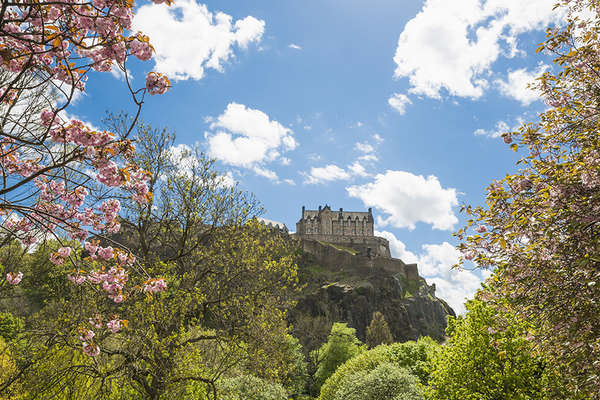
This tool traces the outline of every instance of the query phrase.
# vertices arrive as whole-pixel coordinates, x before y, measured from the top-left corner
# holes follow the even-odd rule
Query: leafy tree
[[[449,337],[448,342],[434,358],[428,392],[429,398],[437,400],[495,400],[500,399],[531,400],[546,399],[554,392],[562,398],[578,398],[560,390],[559,378],[553,370],[548,368],[547,361],[536,353],[534,346],[528,337],[533,326],[509,314],[499,314],[495,308],[479,300],[474,300],[467,303],[467,313],[464,317],[450,318],[447,333]]]
[[[293,319],[291,329],[292,334],[299,339],[307,363],[306,374],[306,384],[309,393],[318,394],[318,390],[316,382],[316,375],[319,365],[322,360],[320,352],[321,347],[326,341],[332,327],[332,322],[324,316],[313,317],[306,314],[299,313],[291,315]],[[299,270],[303,269],[300,263]]]
[[[335,395],[334,400],[425,400],[418,386],[418,379],[407,371],[391,363],[382,363],[372,370],[368,371],[362,370],[345,377],[340,385],[338,390]]]
[[[331,329],[327,342],[323,344],[319,351],[319,356],[320,362],[315,377],[317,389],[335,372],[338,367],[348,360],[356,356],[365,350],[365,347],[356,336],[356,330],[347,326],[346,323],[334,323]]]
[[[20,400],[24,398],[26,392],[20,382],[16,381],[15,378],[19,371],[11,350],[4,340],[0,336],[0,387],[5,388],[0,396],[0,400]]]
[[[285,400],[288,398],[285,390],[281,385],[272,383],[262,379],[248,375],[243,375],[238,377],[225,379],[219,383],[219,394],[221,399],[226,400],[245,400],[249,399],[258,400]]]
[[[100,302],[94,294],[99,284],[89,277],[103,272],[101,260],[89,260],[93,267],[87,274],[85,283],[75,282],[70,286],[77,295],[47,304],[36,321],[36,329],[49,337],[60,335],[62,348],[88,350],[85,344],[92,340],[97,349],[93,362],[87,363],[84,370],[68,371],[73,374],[84,374],[89,384],[89,394],[106,392],[106,382],[124,382],[145,399],[181,398],[189,393],[202,393],[207,398],[215,398],[217,380],[226,373],[250,364],[267,365],[265,358],[279,354],[261,349],[264,343],[282,341],[289,348],[267,373],[290,385],[294,379],[285,362],[296,362],[294,356],[286,358],[295,344],[285,341],[284,309],[292,304],[297,282],[296,266],[294,262],[295,244],[284,236],[271,231],[251,217],[261,210],[254,198],[233,186],[224,185],[222,176],[213,170],[213,162],[193,150],[174,154],[172,135],[140,125],[138,151],[135,162],[141,165],[152,165],[152,177],[148,183],[155,194],[146,205],[123,200],[122,231],[109,239],[138,254],[138,262],[148,276],[160,277],[132,286],[147,295],[144,301],[115,303],[109,299]],[[160,281],[168,284],[166,290],[151,290]]]
[[[307,381],[307,364],[299,340],[289,334],[282,334],[280,335],[272,335],[264,338],[265,340],[255,342],[251,344],[250,350],[253,355],[244,366],[244,370],[257,377],[281,384],[287,391],[290,396],[296,396],[304,393],[305,388]]]
[[[373,348],[381,344],[389,344],[393,343],[393,338],[388,325],[382,313],[378,311],[373,314],[372,320],[366,331],[366,343],[369,348]]]
[[[367,373],[375,369],[382,364],[390,363],[402,369],[407,371],[412,375],[416,377],[421,385],[427,385],[429,379],[432,359],[441,346],[429,337],[423,337],[416,342],[412,341],[403,343],[396,343],[389,345],[381,345],[360,354],[338,367],[334,374],[327,379],[321,388],[319,400],[333,400],[337,393],[341,391],[348,377],[358,373]]]
[[[15,339],[20,332],[24,329],[24,322],[20,317],[15,317],[12,313],[6,312],[0,312],[0,336],[5,340],[9,341]]]
[[[114,67],[122,69],[127,77],[126,62],[132,55],[144,62],[151,58],[153,49],[145,35],[130,30],[133,18],[134,1],[100,0],[81,1],[65,0],[1,3],[0,10],[0,248],[12,247],[17,239],[23,247],[39,246],[50,238],[62,244],[49,257],[54,265],[68,265],[73,272],[69,279],[80,282],[86,279],[83,272],[94,267],[94,263],[84,259],[76,243],[118,231],[120,226],[118,221],[119,203],[114,197],[126,194],[141,203],[148,202],[147,173],[131,163],[135,148],[128,137],[134,125],[120,135],[106,131],[100,131],[79,120],[67,118],[65,112],[75,96],[85,90],[85,84],[92,71],[107,72]],[[114,274],[104,274],[110,293],[100,290],[95,293],[106,294],[117,304],[128,294],[139,294],[138,290],[125,287],[129,273],[149,279],[126,253],[109,247],[98,249],[108,271],[119,271],[119,282],[113,282]],[[5,263],[0,286],[2,297],[9,298],[3,305],[15,307],[10,310],[14,315],[22,312],[19,301],[24,291],[14,288],[23,280],[23,262]],[[127,86],[139,113],[146,94],[164,93],[170,85],[165,76],[152,72],[147,76],[145,88],[133,89],[126,77]],[[99,349],[93,341],[87,340],[83,346],[89,355],[97,354]],[[0,385],[0,395],[11,390],[10,385]],[[32,365],[32,360],[16,363],[22,368]],[[40,288],[40,295],[52,288]]]
[[[498,299],[504,299],[522,318],[533,322],[537,329],[531,334],[535,342],[571,375],[570,390],[574,393],[587,395],[592,399],[600,399],[600,313],[600,244],[598,232],[600,201],[600,140],[598,135],[600,79],[598,72],[600,48],[600,2],[596,0],[560,0],[560,4],[566,8],[568,20],[564,27],[548,29],[546,41],[538,49],[555,56],[555,70],[547,72],[539,79],[536,86],[541,92],[549,108],[539,116],[539,121],[525,124],[516,132],[504,134],[504,139],[514,151],[525,150],[524,157],[517,163],[522,169],[487,187],[486,207],[465,207],[466,212],[472,216],[467,226],[456,234],[465,241],[461,246],[465,259],[474,261],[482,267],[495,266],[495,290],[491,295]]]

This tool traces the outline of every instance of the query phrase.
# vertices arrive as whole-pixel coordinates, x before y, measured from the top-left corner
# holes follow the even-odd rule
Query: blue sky
[[[472,295],[486,273],[449,270],[458,257],[452,232],[462,226],[465,217],[458,212],[460,203],[481,204],[486,185],[513,169],[518,155],[509,151],[498,134],[516,127],[520,121],[532,121],[545,106],[526,85],[551,65],[551,57],[534,52],[544,38],[544,28],[560,20],[560,15],[551,11],[555,0],[522,0],[332,1],[214,1],[176,0],[172,7],[139,2],[134,27],[148,34],[157,51],[153,60],[145,63],[130,62],[134,86],[142,86],[145,73],[153,69],[168,74],[174,86],[166,95],[147,97],[141,116],[145,122],[177,131],[177,144],[198,147],[217,159],[219,168],[256,194],[266,208],[265,218],[281,221],[293,230],[303,204],[312,209],[324,204],[359,211],[373,206],[377,221],[376,230],[391,241],[392,253],[408,262],[419,262],[421,275],[438,286],[438,294],[461,312],[463,297]],[[105,111],[134,110],[119,74],[95,74],[89,81],[85,94],[69,112],[98,126]]]

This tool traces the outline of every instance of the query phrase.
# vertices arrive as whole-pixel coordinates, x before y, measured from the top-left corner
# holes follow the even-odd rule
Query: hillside
[[[421,336],[430,336],[438,340],[443,339],[448,315],[456,315],[450,306],[443,300],[435,297],[435,285],[428,285],[424,279],[418,276],[416,265],[406,265],[400,260],[391,258],[365,255],[353,248],[325,242],[304,239],[300,241],[302,249],[302,255],[299,265],[300,280],[305,286],[295,308],[290,311],[289,321],[294,325],[310,326],[310,320],[318,320],[332,322],[346,322],[357,331],[357,336],[364,341],[366,327],[370,322],[374,311],[382,312],[396,341],[414,340]]]

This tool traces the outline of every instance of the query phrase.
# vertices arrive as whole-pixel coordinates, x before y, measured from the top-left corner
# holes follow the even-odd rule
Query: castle
[[[296,232],[301,236],[317,235],[326,236],[342,236],[347,237],[351,236],[370,237],[374,237],[374,224],[371,207],[367,212],[351,212],[345,211],[341,208],[337,211],[333,211],[327,204],[323,209],[320,205],[318,210],[306,210],[303,205],[301,218],[296,225]]]
[[[396,276],[411,282],[417,282],[419,278],[416,264],[405,264],[402,260],[391,257],[388,239],[374,236],[374,221],[371,207],[367,212],[345,211],[340,207],[339,211],[334,211],[326,204],[324,207],[319,206],[318,210],[307,210],[303,205],[301,219],[297,222],[295,236],[301,240],[303,250],[315,256],[322,264],[338,268],[342,266],[347,269],[385,269]]]
[[[386,239],[374,236],[374,221],[371,207],[367,212],[345,211],[341,208],[337,211],[332,211],[328,204],[323,207],[319,206],[318,210],[307,210],[303,205],[301,218],[296,225],[296,235],[301,238],[330,243],[352,248],[360,254],[370,257],[378,256],[390,258],[389,244]]]

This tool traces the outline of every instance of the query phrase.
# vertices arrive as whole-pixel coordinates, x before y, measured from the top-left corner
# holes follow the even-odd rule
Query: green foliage
[[[266,337],[263,342],[254,343],[251,350],[252,355],[245,366],[245,370],[254,376],[265,379],[269,381],[279,383],[285,387],[289,395],[298,395],[304,392],[307,380],[307,364],[299,340],[289,334],[282,333]]]
[[[350,328],[344,323],[334,323],[332,327],[327,341],[318,351],[318,356],[319,364],[315,376],[315,381],[318,388],[335,372],[338,367],[348,360],[356,356],[365,350],[365,346],[357,339],[354,328]]]
[[[0,337],[0,386],[3,386],[14,379],[18,374],[18,369],[12,352],[4,340]],[[24,399],[26,392],[20,382],[11,385],[0,394],[0,400],[19,400]]]
[[[233,378],[225,379],[218,385],[219,399],[226,400],[287,400],[287,392],[282,386],[276,383],[271,383],[265,380],[250,375],[246,375]]]
[[[347,376],[342,380],[339,390],[335,394],[334,400],[425,400],[418,386],[418,379],[406,370],[391,363],[384,363],[377,366],[375,369],[368,371],[363,370]]]
[[[370,324],[366,330],[366,342],[369,348],[373,348],[381,344],[389,344],[393,343],[393,338],[388,325],[382,313],[378,311],[373,313],[372,320]]]
[[[142,398],[140,394],[133,389],[126,379],[114,377],[110,379],[102,379],[107,369],[96,370],[95,363],[104,359],[95,360],[83,354],[80,350],[62,346],[55,346],[48,348],[41,346],[36,346],[29,359],[35,362],[28,368],[24,369],[24,375],[22,381],[22,386],[28,388],[28,393],[24,398],[28,400],[43,400],[47,399],[68,400],[95,398],[100,398],[108,400],[138,400]]]
[[[546,367],[544,360],[535,353],[533,345],[527,338],[531,326],[509,314],[498,315],[495,309],[479,300],[467,302],[467,316],[450,319],[447,331],[449,338],[447,345],[436,356],[433,364],[428,395],[431,400],[539,400],[546,399],[556,388],[558,377]]]
[[[5,340],[9,341],[15,339],[20,332],[24,329],[24,322],[22,318],[16,317],[10,312],[0,312],[0,334]]]
[[[424,337],[415,342],[396,343],[389,345],[381,345],[371,350],[367,351],[348,361],[339,367],[335,372],[322,386],[319,400],[334,400],[336,394],[341,388],[345,379],[349,376],[359,372],[368,372],[376,369],[380,364],[391,363],[398,367],[405,369],[412,375],[416,377],[421,385],[426,385],[429,379],[429,373],[431,361],[437,351],[439,351],[440,345],[430,338]]]

